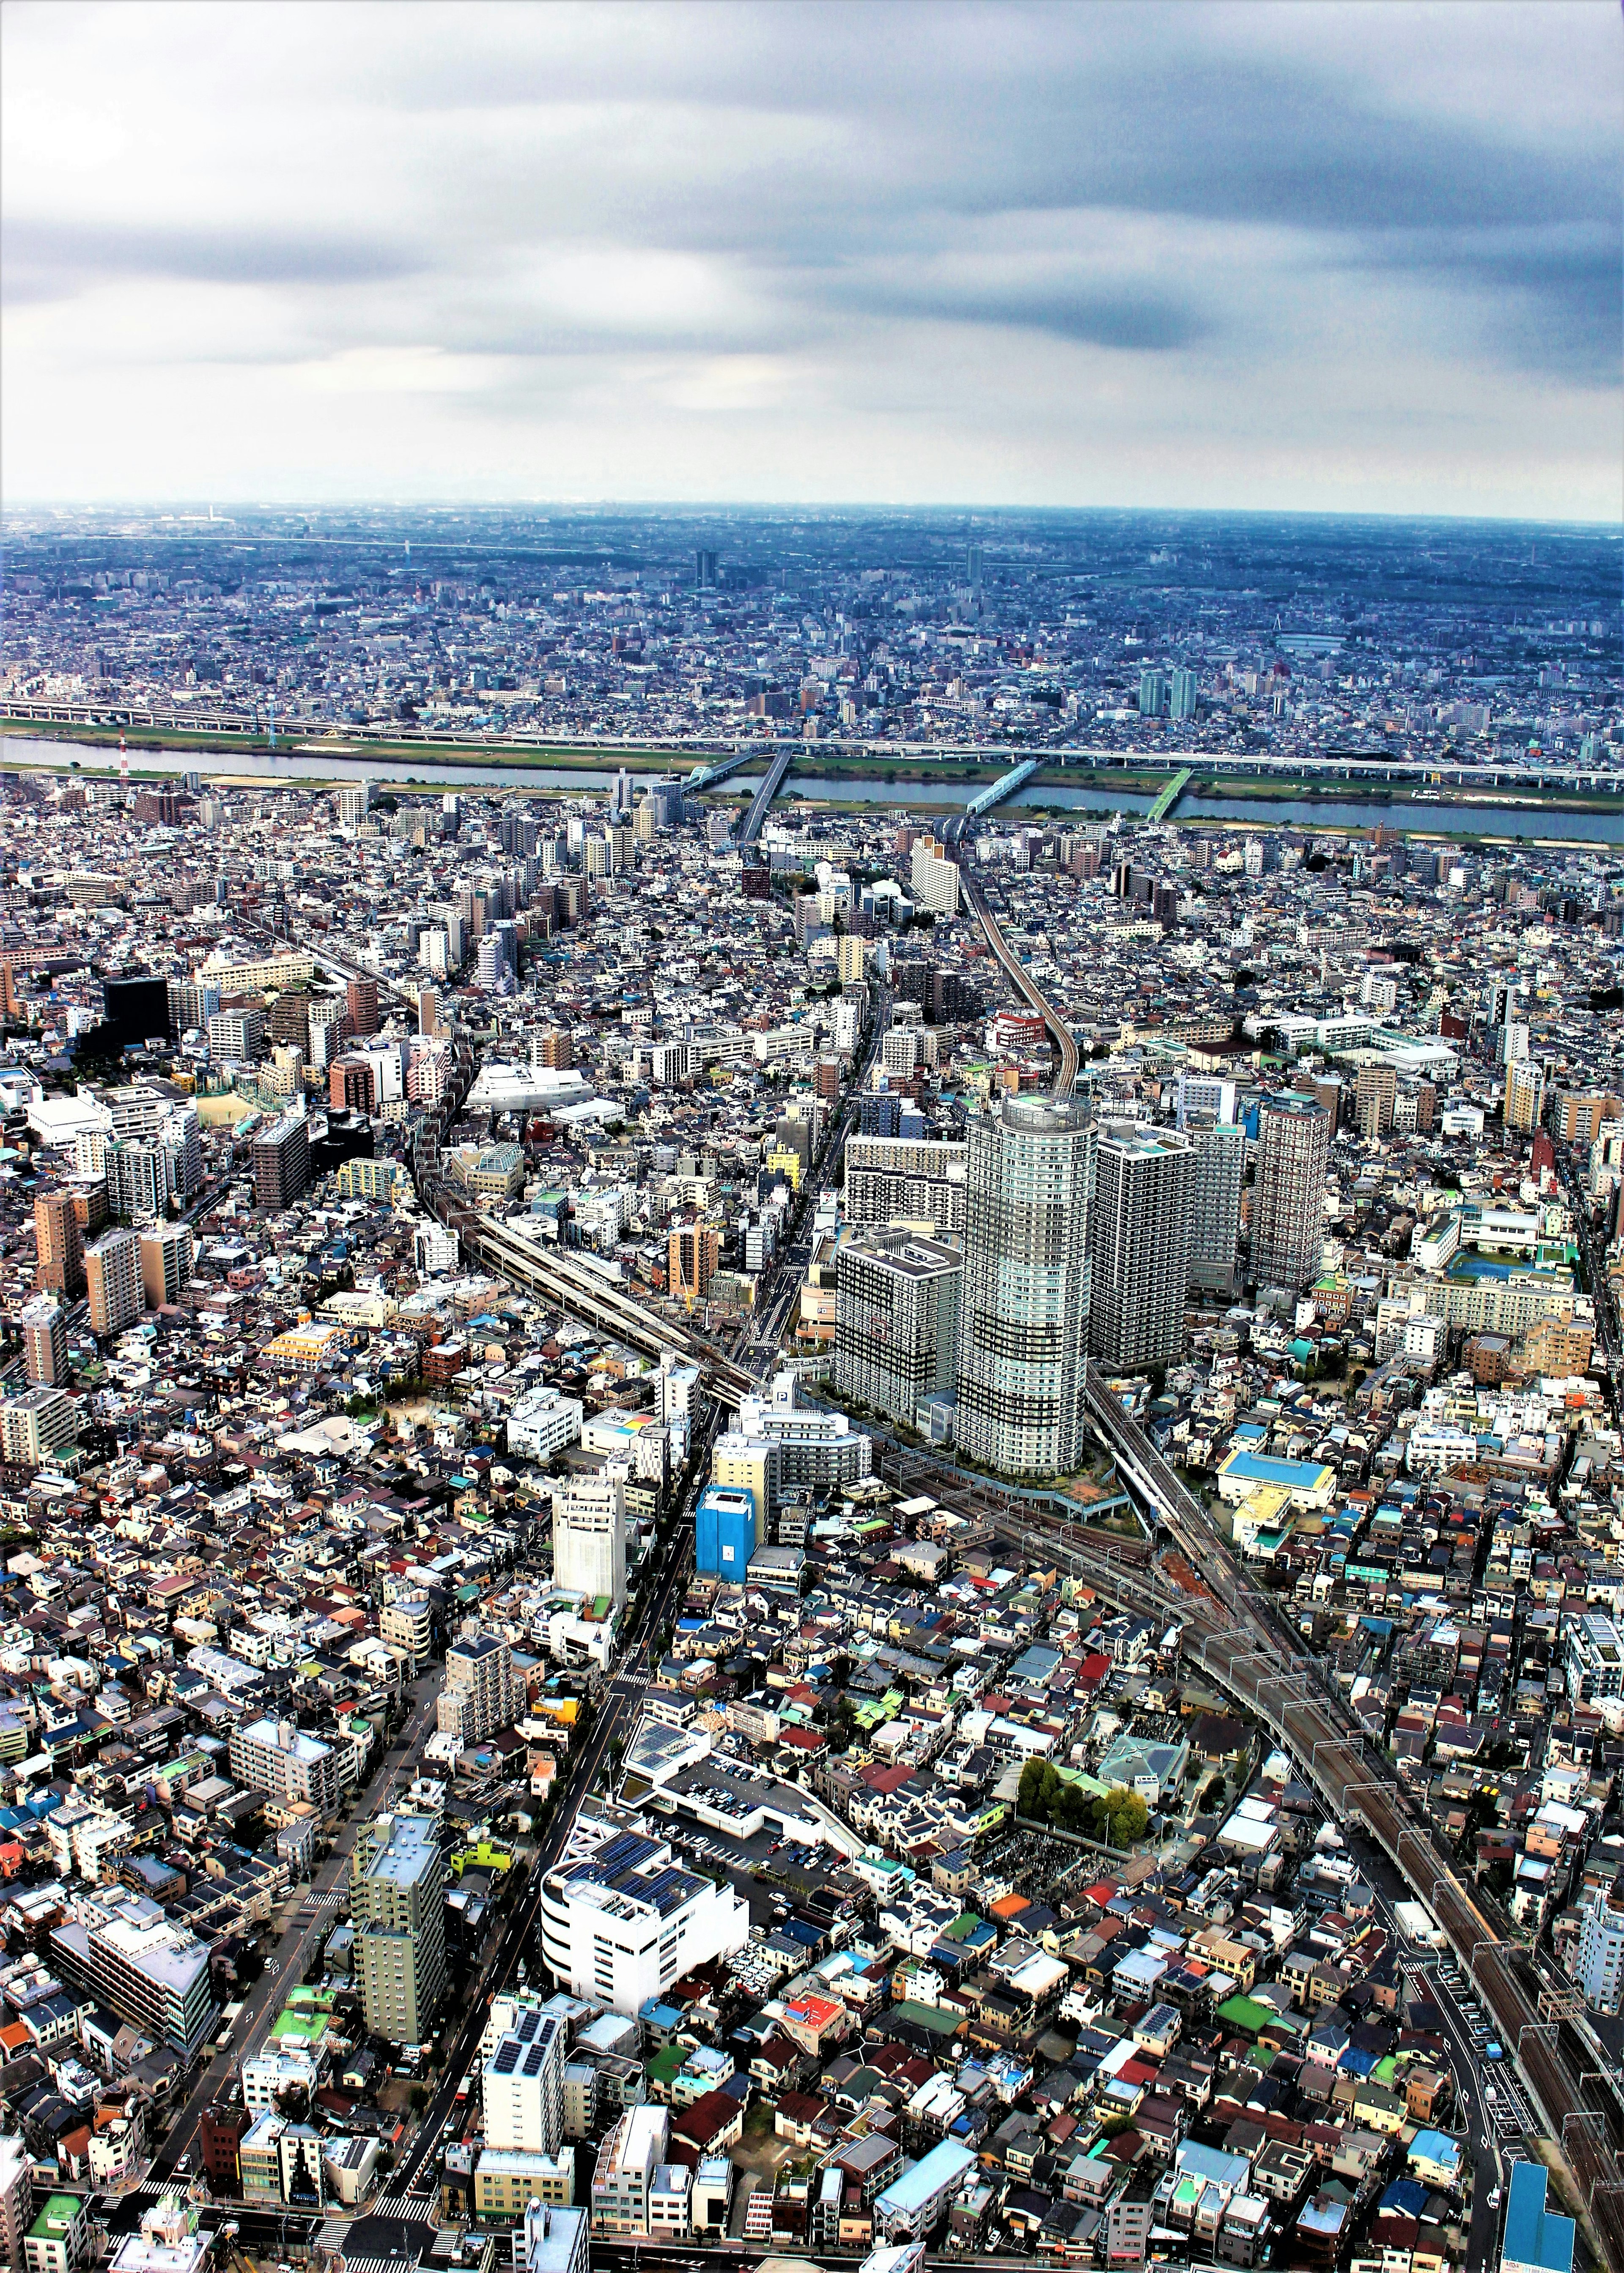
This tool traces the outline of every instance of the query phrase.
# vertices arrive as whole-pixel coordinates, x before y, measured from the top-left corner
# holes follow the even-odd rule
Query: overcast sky
[[[3,15],[4,474],[8,499],[772,499],[1315,508],[1617,519],[1620,502],[1620,169],[1624,43],[1613,0],[1434,4],[481,4],[11,0]]]

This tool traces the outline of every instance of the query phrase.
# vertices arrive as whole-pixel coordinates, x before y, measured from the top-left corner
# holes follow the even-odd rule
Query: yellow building
[[[262,1355],[272,1367],[289,1365],[314,1369],[333,1355],[344,1339],[342,1330],[335,1325],[307,1323],[284,1332],[265,1347]]]
[[[801,1159],[799,1152],[780,1144],[769,1150],[765,1157],[765,1166],[769,1172],[783,1173],[793,1190],[799,1192],[802,1172]]]

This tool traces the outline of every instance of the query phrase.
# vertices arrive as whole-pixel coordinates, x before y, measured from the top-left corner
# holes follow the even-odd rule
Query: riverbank
[[[1306,784],[1267,775],[1216,776],[1196,767],[1169,822],[1190,829],[1297,828],[1365,835],[1385,821],[1409,833],[1464,844],[1624,844],[1624,799],[1552,790],[1543,795],[1504,789],[1462,792],[1321,777]],[[434,763],[423,745],[360,745],[335,739],[256,750],[239,746],[221,750],[206,736],[165,749],[155,736],[139,737],[126,749],[132,779],[145,782],[194,771],[215,787],[331,789],[365,780],[379,792],[432,795],[448,789],[594,799],[611,788],[624,754],[581,745],[523,751],[440,749]],[[969,799],[1004,769],[991,761],[863,754],[815,744],[801,746],[782,791],[780,809],[806,802],[834,811],[896,808],[926,821],[962,812]],[[1046,764],[997,810],[1004,822],[1050,814],[1075,825],[1141,819],[1169,781],[1140,759],[1133,764]],[[63,731],[42,737],[10,722],[0,742],[0,760],[7,768],[111,778],[120,761],[112,729],[94,742]],[[657,746],[628,755],[625,770],[640,776],[658,770],[685,779],[703,754]],[[734,806],[754,795],[766,761],[755,754],[705,797]]]

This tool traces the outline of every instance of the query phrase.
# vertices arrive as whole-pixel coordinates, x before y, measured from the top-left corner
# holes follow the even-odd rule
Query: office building
[[[23,1337],[26,1377],[34,1385],[54,1386],[65,1383],[69,1377],[69,1362],[64,1309],[61,1302],[48,1295],[38,1296],[25,1304],[19,1317]]]
[[[262,1043],[266,1023],[266,1014],[260,1009],[247,1008],[217,1011],[208,1018],[207,1030],[210,1056],[222,1061],[241,1063],[249,1061],[256,1055]]]
[[[593,1856],[552,1871],[544,1879],[540,1905],[544,1956],[560,1987],[626,2015],[634,2015],[695,1967],[733,1954],[745,1946],[749,1935],[748,1906],[726,1879],[719,1885],[678,1867],[665,1842],[637,1833],[617,1834]]]
[[[64,1445],[78,1440],[81,1417],[79,1406],[61,1388],[41,1385],[0,1402],[0,1459],[36,1470]]]
[[[254,1136],[251,1150],[256,1206],[272,1212],[289,1207],[304,1193],[310,1181],[310,1156],[307,1124],[302,1113],[293,1112]]]
[[[1188,1283],[1192,1291],[1230,1295],[1235,1292],[1240,1212],[1245,1166],[1246,1140],[1244,1130],[1203,1114],[1192,1114],[1184,1124],[1193,1152]]]
[[[153,1309],[177,1303],[192,1272],[193,1239],[190,1227],[183,1222],[143,1228],[138,1234],[142,1288],[147,1308]]]
[[[503,2034],[484,2063],[481,2083],[486,2149],[551,2156],[557,2153],[563,2134],[563,2074],[567,2047],[567,2024],[557,2015],[530,2008],[515,2014],[514,2027]]]
[[[463,1745],[479,1742],[515,1723],[519,1699],[510,1644],[496,1634],[478,1632],[457,1637],[447,1652],[445,1685],[437,1702],[437,1726],[440,1733],[455,1735]]]
[[[960,1308],[956,1441],[968,1457],[1010,1474],[1056,1474],[1075,1469],[1082,1457],[1090,1291],[1086,1234],[1096,1138],[1088,1111],[1074,1099],[1009,1097],[970,1122],[965,1261]]]
[[[323,1817],[337,1811],[341,1796],[337,1763],[331,1745],[300,1730],[293,1722],[267,1719],[234,1727],[230,1733],[229,1759],[232,1775],[242,1785],[263,1792],[282,1810],[307,1805]]]
[[[84,1294],[86,1286],[83,1241],[71,1193],[58,1190],[40,1194],[34,1204],[36,1247],[35,1286],[64,1294],[71,1302]]]
[[[426,2044],[447,1986],[443,1911],[443,1869],[436,1826],[428,1819],[386,1814],[363,1827],[350,1861],[350,1912],[357,1936],[357,1969],[367,2028],[394,2044]]]
[[[74,1896],[71,1916],[52,1931],[49,1945],[51,1960],[65,1977],[160,2043],[169,2044],[190,2060],[213,2032],[218,2009],[212,1994],[209,1949],[186,1929],[169,1921],[158,1904],[119,1888],[103,1888]]]
[[[701,1493],[695,1513],[695,1571],[699,1575],[716,1577],[733,1584],[744,1584],[750,1559],[765,1535],[764,1519],[753,1491],[739,1484],[712,1483]],[[760,1447],[764,1458],[769,1449],[763,1444]]]
[[[618,1477],[604,1474],[574,1477],[555,1489],[553,1541],[554,1585],[595,1601],[605,1600],[618,1614],[626,1603],[626,1532],[624,1488]]]
[[[133,1230],[119,1229],[108,1231],[85,1249],[85,1267],[91,1328],[99,1337],[117,1334],[140,1317],[143,1307],[139,1238]]]
[[[916,1414],[935,1399],[951,1397],[956,1384],[963,1258],[958,1249],[906,1231],[848,1240],[837,1254],[836,1385],[841,1396],[914,1427]]]
[[[1323,1104],[1301,1097],[1285,1095],[1267,1098],[1259,1108],[1257,1167],[1252,1219],[1252,1277],[1258,1287],[1299,1290],[1319,1275],[1324,1254],[1325,1189],[1329,1160],[1331,1119]]]
[[[1098,1138],[1094,1188],[1087,1229],[1091,1292],[1089,1349],[1112,1374],[1136,1372],[1176,1362],[1182,1354],[1192,1224],[1195,1156],[1187,1138],[1172,1132],[1125,1123],[1108,1125]]]

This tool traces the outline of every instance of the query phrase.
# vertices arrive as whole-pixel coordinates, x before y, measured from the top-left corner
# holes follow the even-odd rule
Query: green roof
[[[670,2044],[647,2059],[645,2066],[649,2079],[667,2083],[683,2068],[687,2056],[686,2048],[677,2044]]]
[[[910,1999],[904,1999],[894,2007],[892,2017],[908,2021],[942,2036],[955,2034],[961,2024],[961,2016]]]
[[[1237,1994],[1217,2008],[1216,2017],[1229,2026],[1256,2033],[1281,2017],[1273,2008],[1243,1994]]]
[[[43,2239],[62,2239],[78,2219],[87,2214],[87,2203],[82,2196],[64,2193],[57,2193],[49,2195],[37,2214],[29,2231],[30,2238]]]

